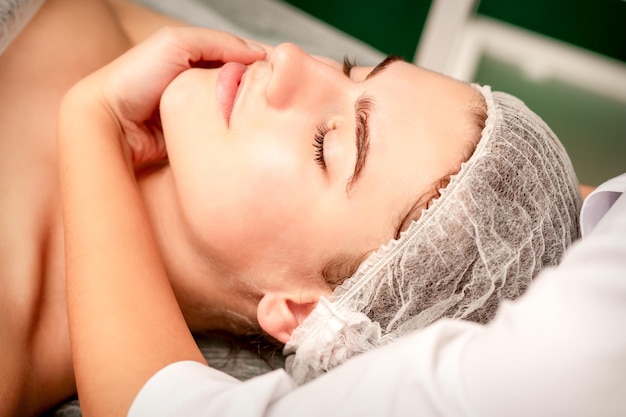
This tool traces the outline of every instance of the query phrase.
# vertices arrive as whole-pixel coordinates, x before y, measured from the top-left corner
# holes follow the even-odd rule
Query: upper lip
[[[249,66],[248,67],[241,77],[234,97],[232,110],[231,111],[231,115],[232,117],[232,113],[237,106],[241,96],[244,89],[244,85],[247,77]]]
[[[246,66],[246,71],[242,74],[234,99],[232,112],[242,104],[240,104],[249,94],[262,94],[259,90],[264,83],[267,75],[263,63],[267,61],[258,61]]]
[[[239,94],[243,77],[248,68],[242,64],[232,63],[227,63],[222,68],[218,74],[218,77],[216,87],[216,97],[218,101],[218,105],[223,115],[226,124],[229,125],[236,100]]]

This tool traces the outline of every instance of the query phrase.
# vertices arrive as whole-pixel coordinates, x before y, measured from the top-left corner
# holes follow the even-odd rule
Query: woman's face
[[[363,256],[391,239],[418,200],[433,191],[433,184],[445,174],[457,168],[468,143],[467,131],[471,131],[469,105],[476,93],[467,85],[404,62],[392,62],[377,68],[356,67],[346,76],[340,63],[311,56],[292,44],[284,44],[270,50],[266,59],[245,67],[232,63],[217,69],[192,69],[181,74],[167,89],[161,102],[161,115],[177,197],[188,235],[211,262],[253,280],[255,285],[266,291],[281,291],[286,286],[320,285],[321,270],[331,262]]]

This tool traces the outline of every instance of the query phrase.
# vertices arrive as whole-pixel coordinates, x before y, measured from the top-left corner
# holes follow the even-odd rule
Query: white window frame
[[[531,79],[539,81],[552,78],[599,93],[626,103],[626,64],[618,60],[509,24],[476,14],[477,0],[433,0],[415,56],[415,63],[426,68],[434,70],[464,81],[473,81],[481,58],[486,55],[513,65],[519,68]]]

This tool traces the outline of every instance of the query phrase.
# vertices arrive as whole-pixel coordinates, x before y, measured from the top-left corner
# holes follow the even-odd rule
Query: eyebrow
[[[366,77],[365,80],[369,80],[379,73],[384,69],[394,62],[399,61],[404,61],[404,57],[397,55],[389,55],[374,67]]]
[[[356,146],[356,160],[353,174],[348,181],[346,189],[346,192],[349,193],[360,177],[366,162],[369,149],[370,140],[369,129],[369,115],[374,102],[369,97],[362,95],[357,100],[354,105],[355,109],[356,127],[355,126]]]
[[[362,95],[356,101],[354,106],[356,123],[355,131],[356,141],[356,161],[354,171],[347,184],[345,192],[349,193],[360,177],[365,165],[369,149],[370,140],[369,115],[373,106],[373,100],[366,95]],[[364,80],[368,80],[380,73],[392,63],[399,60],[403,60],[403,58],[397,55],[389,55],[381,62],[374,67],[368,74]]]

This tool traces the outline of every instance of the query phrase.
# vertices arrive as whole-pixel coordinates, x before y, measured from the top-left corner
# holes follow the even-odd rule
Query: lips
[[[245,65],[239,63],[229,62],[222,66],[218,74],[216,84],[216,96],[218,104],[218,108],[222,111],[227,127],[230,123],[230,119],[233,107],[242,77],[247,68]]]

